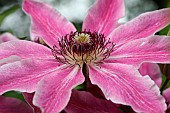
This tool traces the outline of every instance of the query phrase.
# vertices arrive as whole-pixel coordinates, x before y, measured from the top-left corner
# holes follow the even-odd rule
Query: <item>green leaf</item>
[[[167,36],[170,36],[170,28],[167,34]]]
[[[170,29],[170,25],[169,25],[163,29],[159,32],[159,35],[167,35]]]
[[[3,96],[10,97],[17,98],[23,101],[25,101],[24,97],[23,97],[22,93],[14,91],[10,91],[5,93],[4,92]]]
[[[170,7],[170,0],[167,4],[167,7]]]
[[[84,89],[85,85],[84,84],[80,84],[82,85],[79,85],[73,89],[80,90]]]
[[[82,23],[80,23],[72,22],[76,28],[78,30],[76,31],[81,31],[82,27]]]
[[[165,75],[162,75],[162,83],[160,89],[165,82],[166,80],[167,79]],[[170,81],[169,81],[164,89],[164,90],[168,88],[170,88]]]
[[[1,25],[4,19],[9,15],[13,13],[21,7],[19,5],[15,5],[13,6],[1,13],[0,14],[0,25]]]

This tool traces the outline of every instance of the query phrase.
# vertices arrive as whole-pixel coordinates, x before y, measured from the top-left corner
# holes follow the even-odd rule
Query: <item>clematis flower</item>
[[[24,10],[31,18],[31,38],[41,38],[49,47],[32,42],[20,40],[12,41],[0,44],[0,59],[9,58],[7,57],[15,56],[19,57],[21,60],[5,64],[0,67],[0,94],[10,90],[16,90],[30,93],[35,92],[35,95],[33,99],[33,104],[37,106],[45,113],[54,113],[59,112],[65,108],[71,96],[72,89],[85,81],[85,77],[89,76],[91,82],[100,88],[107,99],[115,103],[127,105],[131,106],[136,112],[155,113],[163,113],[166,109],[165,99],[160,94],[158,86],[147,76],[143,76],[139,73],[138,68],[143,62],[162,63],[170,63],[170,37],[166,36],[157,36],[153,34],[170,23],[170,9],[164,9],[146,13],[139,16],[125,24],[119,25],[117,21],[124,16],[124,0],[96,0],[93,6],[89,9],[88,14],[83,23],[82,31],[78,32],[73,25],[69,22],[57,11],[47,4],[33,0],[24,0],[23,5]],[[87,70],[86,74],[81,70]]]
[[[33,105],[33,99],[34,93],[24,93],[26,92],[22,93],[26,101],[32,108],[34,112],[35,113],[43,113],[41,111],[37,106]]]
[[[7,32],[0,35],[0,43],[2,43],[13,40],[17,40],[17,38],[13,35],[10,33]],[[1,60],[0,61],[0,66],[14,61],[20,60],[20,58],[16,56],[10,56],[12,57],[5,58]]]
[[[25,103],[20,100],[19,100],[15,98],[8,97],[0,96],[0,112],[3,113],[33,113],[33,112],[32,108]]]
[[[154,82],[160,87],[161,85],[162,79],[161,75],[161,71],[158,65],[153,63],[144,63],[140,66],[139,71],[141,74],[141,75],[146,76],[144,75],[149,75]],[[170,88],[167,88],[167,89],[163,91],[163,95],[166,100],[167,106],[168,104],[168,108],[166,112],[166,113],[170,113]],[[163,74],[167,74],[169,73],[165,73]]]
[[[116,104],[114,104],[110,101],[105,100],[94,97],[93,95],[88,92],[84,91],[79,91],[73,90],[70,100],[68,104],[65,109],[66,112],[69,113],[122,113],[119,108],[114,105]]]
[[[0,35],[0,43],[7,42],[7,41],[16,40],[17,38],[13,35],[10,33],[7,32]]]
[[[159,64],[151,63],[144,63],[140,66],[139,70],[140,74],[144,76],[149,75],[149,77],[157,84],[155,85],[159,85],[157,86],[160,87],[162,82],[161,71],[158,65]]]
[[[63,112],[70,113],[88,113],[86,112],[93,113],[99,113],[97,112],[103,113],[107,113],[105,112],[110,113],[112,112],[117,113],[122,113],[119,107],[119,106],[116,105],[110,101],[98,98],[97,98],[94,96],[89,92],[85,91],[81,91],[73,90],[72,94],[70,98],[70,100],[67,106],[66,107]],[[34,94],[35,93],[23,93],[24,95],[24,97],[27,101],[32,107],[33,108],[35,113],[42,113],[37,107],[33,105],[32,101]]]
[[[168,109],[167,109],[166,113],[170,113],[170,88],[166,89],[163,93],[163,97],[164,96],[168,105]]]

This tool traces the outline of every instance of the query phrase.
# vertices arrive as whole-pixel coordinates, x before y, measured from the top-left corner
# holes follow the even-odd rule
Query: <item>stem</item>
[[[169,64],[165,64],[163,68],[163,74],[165,75],[166,79],[162,86],[160,90],[161,91],[161,95],[163,91],[167,85],[170,79],[169,75],[170,73],[169,68],[170,70],[170,65]]]
[[[160,90],[161,91],[161,95],[163,91],[167,84],[168,84],[169,80],[169,79],[166,78],[166,79]]]
[[[83,65],[82,71],[84,76],[85,76],[85,80],[84,85],[85,85],[85,89],[86,91],[88,87],[90,82],[89,75],[89,70],[87,65],[86,64],[85,62]]]

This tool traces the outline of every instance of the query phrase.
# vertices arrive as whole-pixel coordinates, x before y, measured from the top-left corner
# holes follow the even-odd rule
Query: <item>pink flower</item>
[[[163,93],[163,97],[164,96],[168,105],[168,109],[167,109],[166,113],[170,113],[170,88],[166,89]]]
[[[68,104],[64,110],[67,113],[85,113],[89,112],[90,113],[107,113],[105,112],[110,113],[122,113],[118,105],[115,104],[108,100],[104,100],[104,99],[97,98],[90,93],[85,91],[81,91],[73,90],[71,95],[70,100]],[[23,93],[25,98],[30,105],[34,108],[34,112],[37,113],[41,113],[40,109],[39,109],[35,106],[33,105],[32,101],[34,94],[35,93]]]
[[[43,113],[41,111],[37,106],[33,105],[33,98],[35,93],[24,93],[26,92],[22,93],[26,101],[32,108],[34,112],[35,113]]]
[[[155,85],[159,85],[157,86],[160,87],[162,82],[162,78],[161,71],[158,64],[150,63],[144,63],[140,66],[139,70],[140,74],[144,76],[149,75],[149,77],[157,84]]]
[[[124,0],[96,0],[95,4],[90,8],[87,16],[84,21],[82,30],[81,32],[77,32],[74,26],[69,22],[60,14],[47,4],[38,2],[34,0],[24,0],[23,4],[23,8],[27,14],[31,16],[31,36],[33,39],[38,37],[44,40],[48,47],[35,43],[27,41],[12,41],[0,44],[0,59],[8,58],[12,56],[19,57],[20,60],[2,65],[0,68],[0,94],[10,90],[18,90],[18,91],[31,93],[35,91],[35,95],[33,99],[33,104],[39,107],[45,113],[54,113],[59,112],[66,107],[71,95],[71,90],[78,85],[83,83],[88,75],[92,83],[98,86],[102,91],[107,99],[119,104],[130,105],[136,112],[155,113],[163,113],[166,109],[165,99],[160,94],[158,86],[147,76],[142,77],[138,70],[139,66],[144,62],[161,63],[170,63],[170,37],[164,36],[157,36],[153,34],[170,23],[170,9],[164,9],[146,13],[141,15],[125,24],[119,25],[117,22],[120,18],[124,16]]]
[[[141,74],[141,75],[146,76],[144,75],[148,75],[150,76],[152,80],[154,80],[156,84],[160,87],[161,86],[162,78],[160,69],[158,65],[153,63],[144,63],[140,66],[139,71]],[[163,91],[163,95],[166,100],[167,106],[168,104],[168,108],[166,112],[166,113],[170,113],[170,88],[167,88],[167,89]],[[170,73],[165,72],[167,73],[165,73],[164,72],[165,76],[169,74]],[[169,67],[167,67],[167,70],[169,70]]]
[[[2,96],[0,96],[0,112],[3,113],[24,113],[22,112],[27,113],[33,113],[33,109],[28,105],[20,100],[16,99],[17,98],[13,98]],[[17,38],[13,35],[10,33],[7,32],[0,35],[0,43],[2,43],[13,40],[17,40]],[[0,65],[8,63],[9,63],[17,60],[13,57],[9,57],[6,59],[0,60]]]
[[[0,35],[0,43],[6,42],[12,40],[16,40],[17,38],[13,35],[7,32]]]
[[[118,107],[110,101],[97,98],[90,93],[85,91],[79,91],[73,90],[70,100],[66,108],[65,109],[66,112],[69,113],[122,113]]]
[[[30,106],[29,106],[25,103],[20,100],[13,98],[8,97],[0,96],[0,113],[33,113],[33,111]]]
[[[17,38],[13,35],[10,33],[7,32],[0,35],[0,44],[5,42],[13,40],[17,40]],[[20,58],[16,56],[10,56],[12,57],[5,58],[0,60],[0,66],[11,62],[19,60]]]

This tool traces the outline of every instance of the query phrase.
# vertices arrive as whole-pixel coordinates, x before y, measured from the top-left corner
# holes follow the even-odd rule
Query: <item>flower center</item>
[[[74,37],[75,41],[79,44],[84,43],[90,43],[90,38],[91,38],[89,34],[82,33],[78,33],[78,31]]]
[[[84,63],[92,65],[95,64],[101,63],[104,59],[108,58],[110,54],[113,50],[114,44],[112,43],[108,40],[106,40],[104,35],[96,32],[84,31],[80,31],[82,32],[71,32],[71,33],[64,36],[59,40],[59,47],[55,46],[53,46],[52,52],[55,57],[58,61],[63,63],[67,63],[71,65],[78,65],[82,67]]]

